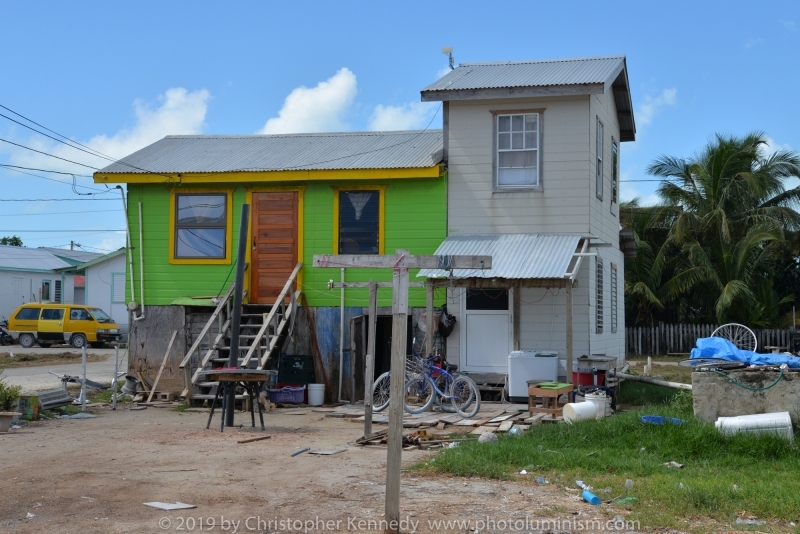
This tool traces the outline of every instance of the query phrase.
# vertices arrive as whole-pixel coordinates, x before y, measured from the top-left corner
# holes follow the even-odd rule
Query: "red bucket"
[[[573,371],[572,376],[572,381],[574,387],[580,385],[585,386],[590,386],[594,385],[592,370],[583,370],[578,372]],[[597,386],[604,386],[606,371],[597,370]]]

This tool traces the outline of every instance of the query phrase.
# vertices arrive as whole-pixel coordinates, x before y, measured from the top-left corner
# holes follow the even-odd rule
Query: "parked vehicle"
[[[93,347],[98,348],[109,342],[120,340],[119,327],[109,315],[98,307],[70,304],[57,304],[27,303],[16,309],[9,320],[8,331],[12,338],[25,348],[30,348],[36,343],[45,348],[53,344],[68,343],[77,348],[82,348],[88,343]]]
[[[10,345],[14,343],[13,337],[9,334],[7,326],[8,324],[7,320],[3,319],[0,323],[0,346],[5,345]]]

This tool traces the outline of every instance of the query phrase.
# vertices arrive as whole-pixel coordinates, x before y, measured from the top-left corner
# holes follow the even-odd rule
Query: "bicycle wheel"
[[[757,339],[752,330],[745,326],[737,323],[729,323],[719,327],[711,333],[711,337],[720,337],[728,340],[734,345],[741,350],[756,351],[758,346]]]
[[[451,402],[457,413],[461,416],[466,418],[470,418],[477,414],[480,408],[480,392],[477,386],[472,379],[463,375],[458,375],[454,380],[451,386]]]
[[[443,412],[452,413],[456,413],[455,409],[452,405],[450,398],[447,395],[449,385],[445,373],[440,373],[437,377],[433,379],[437,391],[434,392],[434,397],[436,404]],[[441,395],[437,392],[440,391],[445,392],[445,395]]]
[[[433,402],[434,394],[434,388],[431,379],[426,376],[421,376],[408,381],[405,385],[403,398],[405,411],[411,414],[418,414],[427,410]]]
[[[390,399],[390,372],[385,372],[376,379],[373,386],[373,412],[379,412],[388,407]]]

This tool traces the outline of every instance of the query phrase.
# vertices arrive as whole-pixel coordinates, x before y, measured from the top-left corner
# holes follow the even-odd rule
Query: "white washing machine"
[[[508,357],[509,395],[512,402],[528,403],[528,380],[547,381],[558,381],[558,353],[554,351],[544,351],[523,350],[511,352]]]

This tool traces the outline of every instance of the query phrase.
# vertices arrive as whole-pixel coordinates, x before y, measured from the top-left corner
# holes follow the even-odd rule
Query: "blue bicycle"
[[[424,412],[435,402],[445,411],[454,411],[466,418],[473,417],[480,410],[480,393],[474,381],[465,375],[450,373],[454,366],[447,366],[450,370],[435,365],[435,357],[423,358],[412,347],[412,355],[406,358],[405,381],[403,396],[404,410],[409,413],[416,414]],[[389,405],[390,393],[390,371],[380,375],[373,385],[373,412],[380,412]]]

